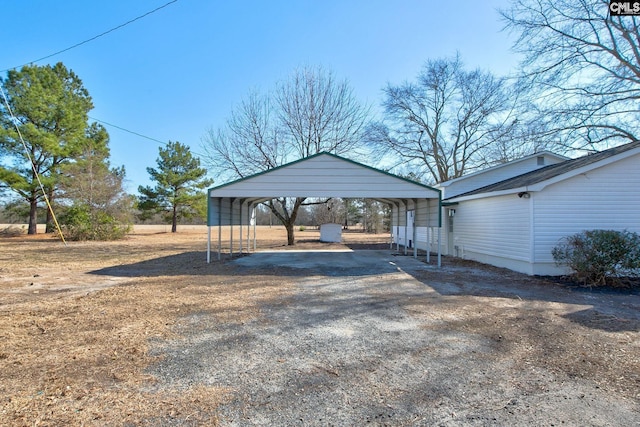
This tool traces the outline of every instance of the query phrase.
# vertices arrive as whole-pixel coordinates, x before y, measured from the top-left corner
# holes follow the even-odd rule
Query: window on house
[[[544,156],[537,156],[537,165],[545,165],[545,160]]]

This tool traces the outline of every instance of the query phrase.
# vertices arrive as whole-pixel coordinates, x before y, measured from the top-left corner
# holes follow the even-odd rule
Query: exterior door
[[[414,241],[413,243],[414,236],[413,238],[414,230],[414,222],[415,210],[411,210],[407,211],[407,224],[406,229],[407,233],[406,237],[407,241],[407,246],[408,248],[412,248],[415,243]]]

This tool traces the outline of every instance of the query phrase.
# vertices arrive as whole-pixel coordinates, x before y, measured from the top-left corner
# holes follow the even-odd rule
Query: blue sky
[[[426,60],[454,55],[457,50],[468,68],[481,67],[503,76],[513,71],[518,59],[511,51],[513,36],[502,30],[503,24],[496,9],[508,7],[508,0],[463,0],[452,2],[429,0],[364,1],[358,0],[238,1],[179,0],[156,12],[86,44],[37,63],[41,65],[62,62],[80,77],[93,98],[95,107],[89,116],[162,141],[178,141],[188,144],[196,154],[201,151],[201,139],[208,129],[221,126],[235,106],[252,90],[268,91],[299,67],[320,65],[334,72],[338,78],[348,80],[361,101],[377,109],[382,99],[381,90],[388,82],[395,84],[414,79]],[[0,70],[22,65],[84,41],[165,4],[170,0],[53,1],[47,0],[3,1],[0,37],[3,41]],[[150,184],[146,168],[155,166],[161,144],[106,125],[109,132],[112,165],[125,165],[127,173],[127,191],[136,193],[138,185]]]

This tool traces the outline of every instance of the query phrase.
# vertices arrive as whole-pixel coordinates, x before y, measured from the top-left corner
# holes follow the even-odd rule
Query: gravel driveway
[[[555,289],[553,296],[539,294],[545,287],[529,284],[496,285],[499,273],[437,269],[411,257],[395,256],[388,251],[359,251],[355,252],[288,252],[256,253],[233,261],[239,274],[259,274],[262,270],[278,266],[279,274],[272,279],[291,282],[294,290],[290,297],[262,306],[260,316],[246,323],[219,323],[203,312],[183,319],[178,329],[182,339],[161,344],[153,351],[165,357],[152,371],[161,383],[177,387],[198,384],[229,387],[229,399],[218,411],[221,426],[267,425],[393,425],[640,425],[640,377],[627,377],[618,389],[613,382],[600,381],[572,367],[553,363],[554,358],[573,361],[568,344],[597,346],[606,338],[626,351],[637,350],[640,298],[636,295],[621,297],[613,296],[594,305],[590,295]],[[624,321],[620,331],[603,330],[583,316],[595,307],[601,317],[620,306],[627,311],[615,317]],[[619,363],[631,363],[629,359],[619,359]],[[614,347],[611,357],[619,357]],[[564,336],[570,326],[573,332]]]

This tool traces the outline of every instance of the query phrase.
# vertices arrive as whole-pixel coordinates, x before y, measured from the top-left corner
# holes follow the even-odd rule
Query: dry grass
[[[173,326],[189,313],[207,313],[223,322],[240,322],[260,316],[260,304],[287,294],[290,290],[289,284],[272,276],[237,276],[223,263],[205,264],[206,227],[182,227],[177,234],[165,233],[157,228],[143,227],[121,242],[72,242],[65,247],[61,242],[43,235],[0,238],[0,408],[0,425],[149,425],[178,420],[188,425],[217,425],[216,406],[225,399],[226,391],[215,387],[196,386],[185,390],[155,387],[154,379],[144,371],[157,358],[149,353],[150,343],[173,337]],[[258,232],[258,248],[281,248],[286,236],[282,228],[260,228]],[[297,232],[300,243],[297,248],[319,247],[317,231]],[[389,237],[355,234],[345,239],[358,244],[370,244]],[[228,230],[224,230],[224,248],[228,247]]]
[[[175,335],[188,315],[203,313],[222,323],[246,322],[262,318],[261,306],[283,300],[294,291],[293,279],[270,270],[243,276],[224,261],[206,264],[206,227],[182,227],[177,234],[166,233],[163,227],[139,227],[126,240],[114,242],[71,242],[66,246],[47,235],[0,237],[0,426],[117,425],[218,425],[216,407],[232,395],[229,390],[203,385],[180,388],[157,383],[146,369],[159,359],[151,350],[154,345],[181,337]],[[442,285],[440,302],[436,308],[431,300],[413,300],[407,310],[428,324],[485,336],[498,348],[490,357],[499,359],[516,372],[529,372],[530,381],[520,388],[545,388],[545,378],[531,373],[537,370],[554,373],[568,381],[577,378],[591,379],[618,397],[638,402],[640,385],[639,328],[636,316],[618,318],[598,309],[597,301],[614,297],[606,294],[590,296],[595,308],[576,311],[550,297],[548,301],[496,297],[483,285],[487,280],[541,287],[541,280],[487,267],[472,273],[475,263],[445,259],[436,283],[431,270],[413,276],[433,286]],[[338,248],[387,248],[389,235],[344,234],[345,244],[320,244],[318,230],[297,231],[297,249]],[[283,228],[258,228],[258,249],[288,249]],[[447,295],[447,288],[465,286],[469,293]],[[222,229],[223,252],[228,251],[229,229]],[[239,251],[238,228],[234,237],[234,253]],[[213,228],[213,248],[217,246],[217,228]],[[474,279],[482,286],[476,289]]]

